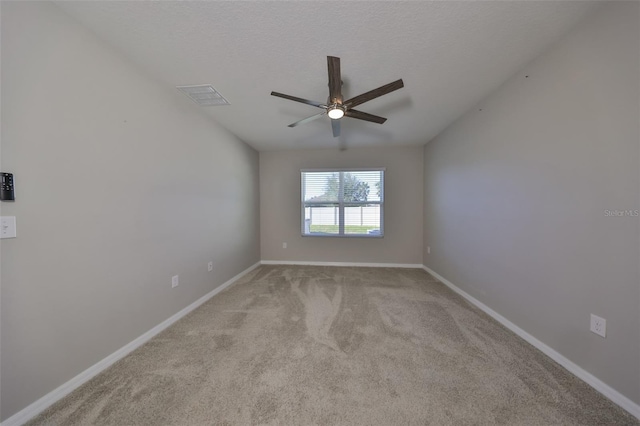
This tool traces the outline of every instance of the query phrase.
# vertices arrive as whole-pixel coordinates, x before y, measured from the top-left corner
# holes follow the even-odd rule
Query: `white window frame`
[[[384,238],[384,209],[385,187],[385,180],[386,168],[382,167],[375,167],[373,168],[335,168],[301,169],[300,172],[301,219],[301,234],[303,237],[356,238]],[[382,172],[382,178],[380,192],[380,201],[351,202],[344,202],[343,197],[343,173],[356,172],[360,171],[378,171]],[[337,203],[323,201],[309,202],[304,200],[304,195],[305,184],[304,179],[307,172],[329,172],[340,173],[339,184],[339,198]],[[345,220],[344,207],[368,205],[376,204],[380,205],[380,230],[379,234],[344,234]],[[326,205],[329,204],[337,204],[339,213],[338,219],[339,231],[337,234],[305,233],[305,207],[309,207],[315,205]]]

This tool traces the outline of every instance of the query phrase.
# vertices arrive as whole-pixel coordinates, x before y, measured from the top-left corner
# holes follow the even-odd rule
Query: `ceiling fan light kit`
[[[341,105],[335,104],[330,107],[330,108],[327,113],[329,117],[330,118],[335,120],[340,119],[345,115],[345,111],[343,107]]]
[[[329,95],[327,104],[283,94],[276,92],[271,92],[271,95],[317,107],[326,110],[323,112],[303,119],[289,125],[289,127],[296,127],[321,117],[326,114],[331,120],[333,134],[334,138],[340,135],[340,120],[344,116],[357,119],[381,124],[385,122],[386,118],[377,116],[359,111],[351,108],[404,87],[402,79],[397,80],[393,82],[362,94],[343,102],[341,89],[342,84],[340,68],[340,58],[337,57],[327,56],[329,87]]]

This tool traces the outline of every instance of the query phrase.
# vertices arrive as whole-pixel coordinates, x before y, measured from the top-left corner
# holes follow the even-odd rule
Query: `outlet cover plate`
[[[0,220],[0,238],[16,238],[17,234],[16,233],[16,216],[2,216]]]
[[[591,314],[590,327],[590,331],[601,336],[602,337],[606,337],[606,319],[600,317],[593,314]]]

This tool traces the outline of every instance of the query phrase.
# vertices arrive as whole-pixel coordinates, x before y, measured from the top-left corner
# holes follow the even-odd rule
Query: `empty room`
[[[0,8],[0,425],[640,425],[640,2],[632,1],[292,1],[2,1]]]

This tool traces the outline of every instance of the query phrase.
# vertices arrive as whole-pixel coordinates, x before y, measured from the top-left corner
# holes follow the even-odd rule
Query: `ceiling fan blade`
[[[337,120],[331,119],[331,123],[332,127],[333,135],[334,138],[340,136],[340,120]]]
[[[370,114],[355,110],[351,109],[346,111],[345,116],[357,119],[373,122],[380,124],[384,123],[387,119],[386,118]]]
[[[336,57],[328,56],[327,58],[328,68],[329,90],[330,94],[329,96],[331,104],[335,103],[342,104],[342,99],[341,86],[342,86],[340,66],[340,58]]]
[[[303,124],[307,123],[321,117],[327,113],[323,112],[318,114],[302,119],[287,126],[290,127],[296,127]]]
[[[276,92],[271,92],[271,95],[274,96],[283,98],[310,105],[315,106],[321,108],[326,108],[327,106],[319,102],[305,99],[292,96]]]
[[[386,94],[404,87],[402,79],[393,82],[357,96],[346,101],[343,103],[349,108],[354,107],[378,97],[382,96]]]

